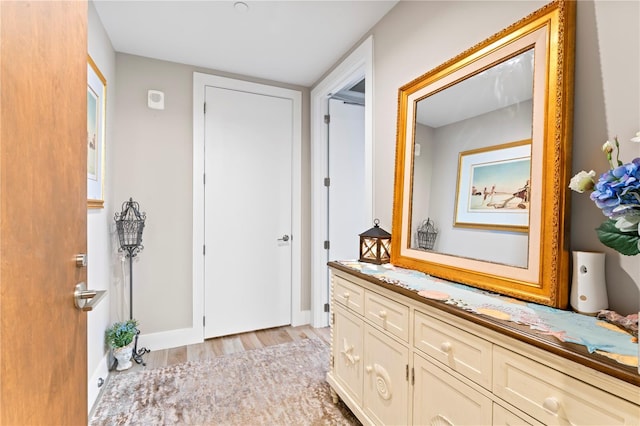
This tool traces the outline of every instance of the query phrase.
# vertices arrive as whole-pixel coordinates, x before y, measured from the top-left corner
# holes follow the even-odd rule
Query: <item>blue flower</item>
[[[571,179],[570,188],[579,193],[592,189],[590,196],[597,206],[608,219],[596,229],[599,240],[604,244],[625,255],[635,255],[640,254],[640,158],[636,158],[629,163],[623,164],[619,159],[619,143],[616,136],[613,143],[608,141],[602,146],[602,150],[605,154],[610,165],[611,169],[601,175],[598,181],[593,185],[594,171],[587,173],[583,171],[579,173]],[[640,131],[630,140],[640,144]]]
[[[590,197],[602,211],[604,215],[611,218],[616,216],[613,210],[620,205],[634,204],[639,205],[640,201],[639,197],[640,191],[640,158],[636,158],[632,162],[624,164],[606,172],[601,175],[592,192]]]

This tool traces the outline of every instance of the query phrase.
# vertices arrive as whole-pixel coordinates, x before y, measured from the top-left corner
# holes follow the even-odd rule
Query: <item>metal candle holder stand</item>
[[[130,278],[129,295],[130,319],[133,319],[133,270],[132,265],[133,259],[136,255],[145,248],[142,244],[142,233],[144,228],[146,217],[146,213],[140,213],[139,208],[139,204],[130,197],[129,201],[123,203],[121,212],[115,214],[116,227],[120,245],[119,252],[126,252],[125,257],[129,258],[129,268]],[[137,349],[138,339],[140,332],[138,329],[135,340],[132,357],[139,364],[146,365],[142,356],[151,350],[144,348]]]

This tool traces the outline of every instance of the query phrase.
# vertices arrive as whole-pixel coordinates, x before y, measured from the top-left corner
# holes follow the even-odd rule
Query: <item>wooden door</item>
[[[0,1],[0,275],[0,423],[4,425],[87,424],[87,375],[86,314],[75,308],[73,296],[75,284],[86,280],[86,268],[76,268],[74,255],[86,252],[87,189],[86,100],[87,66],[87,5],[85,1],[23,2]]]
[[[207,86],[205,92],[206,109],[205,124],[205,338],[209,338],[291,324],[292,211],[292,160],[294,103],[292,99],[278,95],[276,87],[250,85],[246,87],[228,87],[221,81],[220,87]]]

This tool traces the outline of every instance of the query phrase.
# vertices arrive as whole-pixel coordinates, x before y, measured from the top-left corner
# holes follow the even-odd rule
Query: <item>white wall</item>
[[[374,37],[374,97],[374,147],[375,199],[374,216],[380,218],[382,227],[390,229],[392,214],[398,88],[532,12],[545,3],[538,1],[427,1],[421,2],[401,2],[384,17],[372,30]],[[599,148],[606,139],[615,135],[628,139],[640,130],[639,87],[640,36],[637,21],[640,14],[640,2],[610,1],[579,1],[577,7],[576,70],[573,155],[573,171],[596,168],[602,172],[607,166]],[[571,249],[607,252],[607,281],[611,308],[627,314],[638,309],[639,294],[635,284],[640,282],[640,269],[638,258],[624,257],[600,244],[594,230],[604,218],[585,194],[572,196],[573,205],[571,216]],[[628,161],[639,154],[640,148],[626,144],[622,156]]]
[[[134,316],[140,321],[141,345],[146,346],[145,342],[171,339],[176,344],[181,344],[180,332],[186,337],[192,327],[192,250],[193,194],[192,190],[193,168],[193,72],[196,71],[276,85],[302,91],[303,95],[303,220],[303,251],[308,254],[309,216],[308,179],[309,167],[308,89],[247,78],[185,65],[118,53],[116,63],[117,88],[116,93],[115,134],[110,153],[116,168],[108,179],[113,189],[114,207],[133,196],[147,216],[143,239],[144,249],[133,266]],[[150,88],[165,92],[165,110],[152,110],[147,107],[147,92]],[[303,281],[302,308],[309,309],[309,260],[306,256],[303,266]],[[112,271],[116,283],[124,280],[120,265],[115,265]],[[239,255],[249,258],[253,254],[248,251]]]
[[[497,110],[434,129],[431,143],[437,151],[437,160],[433,165],[433,174],[439,178],[439,182],[431,187],[431,196],[434,201],[429,208],[429,214],[439,228],[439,232],[436,251],[444,253],[526,268],[528,261],[528,234],[519,232],[499,232],[459,227],[455,227],[453,223],[455,208],[455,196],[457,188],[459,153],[488,146],[531,139],[531,125],[533,113],[531,101],[525,101],[518,104]],[[419,195],[415,189],[421,187],[414,183],[414,198]]]
[[[110,187],[110,177],[113,172],[113,162],[110,154],[111,146],[114,142],[113,138],[115,103],[115,53],[92,3],[88,4],[88,52],[104,76],[107,80],[106,113],[106,134],[105,138],[106,158],[106,175],[104,209],[88,209],[87,245],[88,249],[88,288],[96,290],[108,290],[107,295],[93,311],[87,313],[88,389],[88,409],[92,406],[99,392],[97,384],[99,378],[106,380],[108,372],[107,359],[107,352],[104,342],[104,332],[111,322],[110,308],[113,297],[113,292],[110,286],[110,266],[112,257],[111,253],[110,228],[113,217],[113,204],[109,195]]]

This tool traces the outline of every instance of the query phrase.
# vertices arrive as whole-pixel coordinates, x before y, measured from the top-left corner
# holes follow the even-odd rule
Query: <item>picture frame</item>
[[[531,139],[527,139],[463,152],[459,153],[458,173],[456,191],[454,226],[460,227],[518,232],[528,232],[531,194]]]
[[[105,151],[106,101],[106,93],[107,83],[105,78],[92,58],[88,55],[87,74],[87,190],[88,208],[104,208]]]

